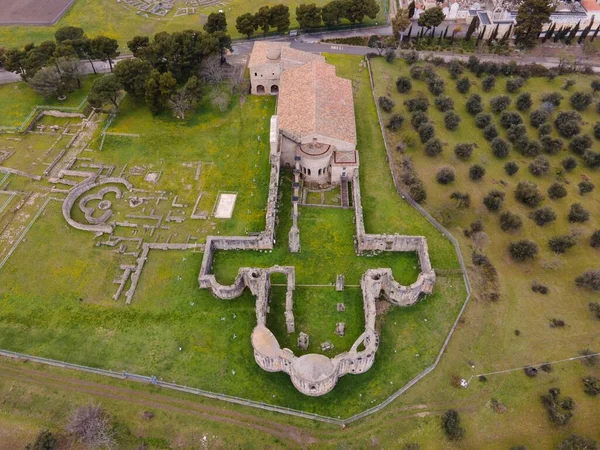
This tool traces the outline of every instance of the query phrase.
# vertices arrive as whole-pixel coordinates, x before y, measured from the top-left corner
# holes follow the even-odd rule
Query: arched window
[[[277,94],[279,91],[279,89],[277,85],[272,85],[271,88],[271,93],[273,94]]]
[[[308,172],[309,177],[311,174],[311,170],[309,167]]]
[[[256,90],[258,94],[264,94],[265,92],[265,87],[262,85],[257,85],[257,86]]]

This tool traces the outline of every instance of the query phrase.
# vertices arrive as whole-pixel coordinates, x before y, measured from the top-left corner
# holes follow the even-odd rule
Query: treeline
[[[194,109],[203,91],[203,83],[220,82],[226,66],[224,56],[226,51],[231,49],[231,38],[227,33],[227,21],[224,13],[211,13],[202,31],[192,30],[171,33],[163,32],[158,33],[151,39],[147,36],[136,36],[126,44],[134,57],[122,61],[115,67],[114,74],[104,77],[96,82],[92,88],[88,100],[93,107],[99,108],[108,103],[118,108],[117,96],[121,89],[137,100],[145,101],[153,114],[157,114],[170,108],[176,117],[185,118],[186,112]]]
[[[296,19],[301,29],[317,28],[323,25],[328,26],[337,26],[345,19],[353,24],[362,22],[366,16],[374,20],[380,8],[376,0],[334,0],[321,7],[317,7],[315,3],[299,5],[296,9]],[[290,12],[287,6],[280,4],[272,7],[266,6],[261,7],[255,14],[246,13],[236,18],[236,28],[239,33],[250,38],[259,28],[265,36],[272,28],[281,33],[288,31],[290,26]]]

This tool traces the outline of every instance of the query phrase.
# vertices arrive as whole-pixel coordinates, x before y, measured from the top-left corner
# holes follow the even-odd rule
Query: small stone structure
[[[309,337],[306,333],[302,332],[300,332],[298,339],[298,347],[303,350],[305,351],[308,349],[309,343]]]
[[[336,328],[335,333],[336,334],[343,337],[345,334],[345,323],[343,322],[339,322],[336,324]]]

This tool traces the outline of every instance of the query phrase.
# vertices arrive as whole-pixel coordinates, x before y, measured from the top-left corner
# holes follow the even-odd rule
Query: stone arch
[[[265,92],[265,87],[262,85],[257,85],[256,90],[257,94],[264,94]]]
[[[270,89],[271,94],[277,94],[279,93],[279,89],[278,85],[272,85]]]

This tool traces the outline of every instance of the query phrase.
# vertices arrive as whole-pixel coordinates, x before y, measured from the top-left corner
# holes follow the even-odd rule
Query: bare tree
[[[230,64],[222,64],[219,55],[213,55],[204,59],[201,64],[200,71],[201,78],[208,83],[219,83],[230,77],[232,72]]]
[[[110,418],[100,405],[95,405],[91,404],[77,408],[70,418],[66,427],[67,431],[74,435],[79,441],[87,446],[91,449],[98,449],[103,448],[109,450],[116,449],[117,447],[113,429],[110,422]]]
[[[210,101],[212,106],[219,109],[222,112],[226,111],[229,106],[231,102],[231,96],[227,93],[220,89],[214,89],[210,95]]]

